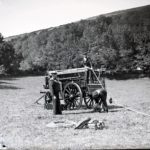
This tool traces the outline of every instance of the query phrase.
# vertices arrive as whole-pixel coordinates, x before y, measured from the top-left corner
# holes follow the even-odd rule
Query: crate
[[[44,109],[51,110],[53,109],[53,107],[52,103],[44,103]]]

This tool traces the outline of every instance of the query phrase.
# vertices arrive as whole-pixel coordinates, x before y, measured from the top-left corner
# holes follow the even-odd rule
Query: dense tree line
[[[22,36],[18,36],[12,39],[11,43],[14,47],[15,51],[15,55],[20,56],[16,59],[18,60],[16,64],[19,70],[26,71],[37,72],[43,72],[48,69],[52,70],[57,69],[62,69],[73,68],[82,66],[82,61],[83,55],[88,55],[92,61],[92,65],[96,68],[100,68],[102,65],[112,72],[130,72],[134,70],[138,67],[141,67],[146,73],[150,68],[150,6],[147,6],[139,8],[133,9],[121,12],[117,14],[99,16],[95,18],[86,20],[82,20],[78,22],[60,26],[59,27],[47,29],[26,34]]]
[[[20,60],[19,62],[19,55],[18,57],[15,53],[15,50],[12,44],[9,42],[4,41],[4,39],[1,33],[0,34],[0,75],[5,74],[13,74],[11,73],[16,74],[14,73],[19,71],[18,70],[21,59]]]

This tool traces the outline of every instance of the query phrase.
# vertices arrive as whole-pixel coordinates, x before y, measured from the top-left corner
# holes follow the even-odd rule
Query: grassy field
[[[130,80],[124,80],[120,81],[114,80],[106,80],[106,82],[108,93],[113,99],[115,103],[109,105],[109,113],[99,113],[97,112],[93,113],[92,110],[87,109],[83,109],[74,111],[63,111],[63,115],[53,116],[52,114],[52,110],[45,110],[43,105],[34,104],[34,101],[41,96],[39,91],[42,90],[42,85],[45,77],[39,77],[28,77],[14,78],[0,79],[0,142],[3,142],[8,148],[17,149],[97,149],[95,148],[101,149],[106,148],[110,149],[121,148],[150,148],[150,117],[127,110],[123,108],[117,107],[116,103],[117,104],[122,104],[128,106],[137,110],[145,113],[150,114],[150,79],[147,78]],[[69,120],[77,122],[86,117],[91,117],[92,119],[103,120],[106,126],[103,130],[85,129],[78,130],[74,130],[74,128],[48,128],[46,125],[52,121]]]

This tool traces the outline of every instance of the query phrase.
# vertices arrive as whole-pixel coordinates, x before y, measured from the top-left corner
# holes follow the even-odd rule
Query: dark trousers
[[[108,111],[108,107],[106,99],[107,99],[107,93],[101,96],[100,106],[102,103],[103,105],[104,112],[105,111],[109,112]]]
[[[53,113],[54,115],[61,114],[62,114],[60,102],[59,96],[59,92],[58,94],[55,94],[56,99],[53,99]]]
[[[103,108],[105,112],[106,110],[108,113],[108,107],[106,99],[107,101],[107,92],[104,90],[102,90],[99,94],[94,96],[93,98],[94,98],[96,103],[100,105],[103,104]]]

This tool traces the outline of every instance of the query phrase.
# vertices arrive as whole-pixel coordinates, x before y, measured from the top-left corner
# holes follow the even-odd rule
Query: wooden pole
[[[35,103],[39,104],[38,101],[45,96],[45,94],[43,95],[34,102],[35,105]]]
[[[90,68],[91,70],[94,74],[97,80],[102,87],[102,89],[105,89],[101,82],[92,68]]]

